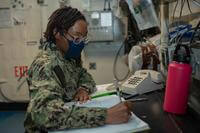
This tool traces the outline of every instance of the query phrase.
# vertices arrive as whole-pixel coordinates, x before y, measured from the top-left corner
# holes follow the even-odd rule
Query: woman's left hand
[[[91,98],[88,92],[85,88],[82,87],[78,89],[76,94],[74,98],[75,100],[80,102],[81,103],[88,102],[86,101],[91,100]]]

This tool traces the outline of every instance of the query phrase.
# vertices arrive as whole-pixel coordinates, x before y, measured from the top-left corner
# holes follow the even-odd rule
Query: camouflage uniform
[[[54,44],[47,43],[40,52],[36,58],[33,62],[29,70],[29,77],[26,79],[29,85],[30,93],[30,101],[28,106],[25,120],[24,125],[26,132],[30,133],[34,133],[46,131],[51,130],[56,130],[74,128],[84,128],[95,127],[100,126],[105,124],[106,112],[106,108],[93,108],[79,107],[73,106],[69,107],[63,106],[65,102],[68,102],[72,100],[77,91],[77,88],[82,87],[87,88],[90,94],[96,91],[95,84],[90,74],[78,63],[74,59],[65,60]],[[64,73],[67,85],[65,88],[61,88],[61,84],[53,70],[53,68],[58,64]]]

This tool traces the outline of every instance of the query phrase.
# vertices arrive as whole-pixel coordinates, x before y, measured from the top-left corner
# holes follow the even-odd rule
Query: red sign
[[[27,77],[28,75],[28,66],[16,66],[15,65],[14,70],[15,77]]]

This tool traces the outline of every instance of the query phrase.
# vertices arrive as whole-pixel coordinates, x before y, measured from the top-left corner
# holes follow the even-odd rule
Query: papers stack
[[[129,133],[142,131],[150,129],[147,123],[146,123],[139,118],[134,114],[132,112],[132,115],[129,121],[129,122],[123,124],[107,125],[99,127],[93,128],[74,129],[70,129],[61,131],[55,131],[50,133]],[[77,106],[92,107],[104,107],[108,108],[113,106],[119,103],[120,102],[119,97],[115,95],[110,95],[112,96],[108,96],[96,98],[91,100],[86,103],[82,104],[77,104]],[[67,103],[66,106],[70,106],[74,104],[72,103]]]

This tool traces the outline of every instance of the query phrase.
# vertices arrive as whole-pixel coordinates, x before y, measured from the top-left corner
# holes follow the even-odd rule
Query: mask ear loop
[[[62,37],[63,36],[65,40],[70,41],[71,41],[71,40],[70,40],[64,35],[64,31],[66,31],[65,29],[63,32],[63,29],[60,33]],[[74,43],[74,44],[78,44],[73,40],[72,40]],[[71,35],[70,37],[72,38]]]
[[[67,41],[69,41],[69,39],[66,39],[68,38],[64,35],[64,31],[65,31],[67,30],[62,30],[59,32],[62,37]]]
[[[62,36],[65,40],[69,41],[69,39],[67,39],[67,38],[64,34]]]

